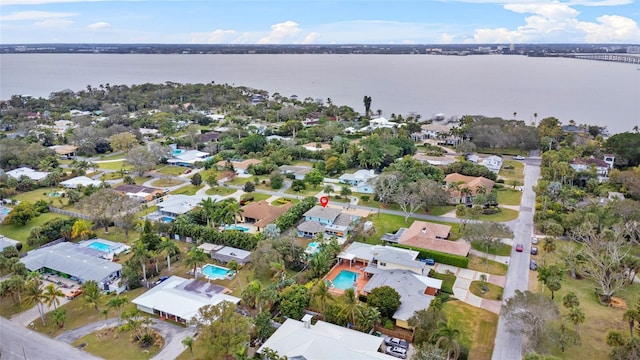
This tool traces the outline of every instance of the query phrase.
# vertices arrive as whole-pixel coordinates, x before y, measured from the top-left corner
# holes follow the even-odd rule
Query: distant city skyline
[[[626,43],[640,44],[640,7],[636,0],[579,0],[557,1],[521,0],[324,0],[276,0],[144,1],[60,0],[1,0],[0,5],[0,44],[65,43],[137,43],[222,44],[407,44],[494,43],[499,44],[522,43]]]

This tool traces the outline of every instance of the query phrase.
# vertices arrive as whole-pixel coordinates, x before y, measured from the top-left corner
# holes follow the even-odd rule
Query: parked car
[[[535,271],[536,271],[538,267],[537,262],[536,260],[530,260],[530,270]]]
[[[388,346],[396,346],[401,347],[405,349],[407,349],[409,346],[408,342],[403,339],[392,337],[390,337],[385,339],[385,344]]]
[[[534,246],[531,249],[531,255],[537,255],[538,253],[538,248]]]
[[[514,157],[514,160],[525,160],[525,157],[521,156],[522,155],[518,155]]]
[[[70,300],[74,299],[82,294],[82,288],[78,288],[74,290],[73,290],[67,295],[67,299]]]
[[[523,252],[523,245],[521,244],[517,244],[516,247],[516,252]]]
[[[161,283],[169,278],[169,276],[161,276],[155,283],[154,281],[154,285],[157,285]]]
[[[431,258],[426,258],[428,259],[421,259],[420,261],[426,264],[427,265],[431,266],[435,265],[435,260]]]
[[[403,359],[406,359],[407,355],[407,349],[397,346],[391,346],[386,348],[385,353],[389,355]]]
[[[192,169],[189,169],[185,170],[184,174],[188,174],[192,172]]]
[[[536,237],[532,237],[531,243],[535,245],[539,244],[538,243],[538,239]]]

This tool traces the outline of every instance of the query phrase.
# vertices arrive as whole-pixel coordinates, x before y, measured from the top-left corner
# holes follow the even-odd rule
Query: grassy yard
[[[386,233],[393,233],[402,227],[409,227],[416,218],[409,218],[406,223],[403,216],[380,213],[378,214],[371,214],[367,217],[361,220],[361,222],[370,221],[373,223],[372,233],[366,235],[360,234],[353,240],[356,241],[372,244],[381,244],[380,238]]]
[[[122,153],[111,153],[113,154],[105,155],[100,155],[99,160],[109,160],[124,159],[124,156],[126,156]]]
[[[265,200],[271,197],[271,195],[259,193],[252,192],[254,193],[246,193],[241,196],[241,200],[242,199],[253,197],[253,198],[252,202],[256,202],[260,201]]]
[[[199,186],[195,186],[195,185],[190,184],[185,186],[184,186],[170,192],[169,193],[169,194],[176,195],[195,195],[197,191],[203,187],[203,185]]]
[[[58,200],[61,197],[50,197],[48,194],[57,192],[62,190],[58,188],[51,187],[49,188],[42,188],[18,194],[12,197],[14,199],[23,202],[27,202],[34,203],[40,200],[43,200],[49,202],[51,200],[54,206],[60,206]],[[62,198],[65,204],[67,203],[67,198]]]
[[[5,317],[3,318],[10,319],[14,315],[29,309],[29,307],[27,307],[23,304],[16,304],[10,295],[9,297],[0,297],[0,316]]]
[[[99,169],[113,170],[117,171],[122,169],[129,170],[133,170],[133,167],[125,163],[124,159],[123,161],[116,161],[99,163],[97,164]]]
[[[184,174],[187,169],[188,168],[177,166],[165,166],[154,170],[156,171],[167,175],[176,176],[183,174]]]
[[[100,238],[116,242],[125,243],[131,243],[135,241],[139,238],[140,234],[137,230],[131,230],[129,233],[129,238],[127,239],[123,230],[117,227],[113,226],[109,228],[109,232],[105,233],[103,228],[99,228],[94,231],[99,239]]]
[[[470,286],[470,291],[475,295],[485,299],[494,300],[502,300],[503,289],[504,288],[490,283],[485,284],[487,291],[483,290],[482,281],[473,281]]]
[[[504,178],[506,183],[509,184],[509,180],[518,180],[521,184],[524,180],[524,165],[522,162],[513,160],[505,160],[501,169],[498,174],[499,178]],[[513,169],[507,169],[504,167],[513,167]]]
[[[156,180],[151,183],[152,186],[161,188],[183,184],[185,183],[185,181],[173,179],[171,178],[161,178],[157,180]]]
[[[239,190],[234,188],[224,187],[213,187],[207,190],[206,189],[206,194],[209,195],[214,195],[225,196],[230,195],[234,193]]]
[[[433,270],[432,269],[429,273],[429,277],[435,278],[443,281],[441,290],[446,293],[451,294],[453,294],[453,286],[455,282],[457,277],[452,273],[440,273]]]
[[[86,306],[86,301],[82,295],[77,298],[58,308],[66,309],[67,313],[66,322],[64,327],[60,328],[51,320],[50,313],[45,314],[45,320],[46,326],[43,326],[39,318],[34,323],[34,329],[37,331],[54,338],[66,331],[98,321],[106,319],[102,312],[108,300],[108,296],[103,296],[102,302],[99,306],[97,311],[92,307]],[[128,300],[132,300],[147,290],[144,288],[140,288],[125,293]],[[135,309],[135,304],[129,303],[123,307],[123,310]],[[107,315],[109,317],[116,317],[117,313],[111,309]]]
[[[585,322],[578,327],[581,338],[581,345],[572,347],[563,353],[558,349],[554,349],[553,355],[570,360],[595,359],[607,359],[610,348],[606,343],[606,335],[609,330],[617,330],[628,336],[628,323],[622,319],[625,310],[608,307],[601,304],[594,290],[596,286],[595,281],[588,279],[576,280],[567,275],[563,278],[561,289],[556,292],[554,300],[563,314],[567,312],[562,305],[562,297],[569,292],[575,292],[585,313]],[[627,287],[614,295],[624,299],[628,306],[633,306],[640,298],[640,284],[636,284]],[[542,284],[536,280],[537,272],[531,272],[529,288],[535,292],[542,292]],[[559,259],[557,253],[546,255],[546,264],[553,263]],[[557,245],[559,250],[569,244],[561,240]],[[543,293],[550,297],[550,292],[545,288]],[[543,252],[542,246],[538,246],[540,252]],[[543,264],[538,254],[539,264]]]
[[[512,205],[516,206],[521,204],[522,192],[512,189],[503,188],[503,189],[497,191],[497,198],[498,204],[505,205]]]
[[[290,202],[294,204],[297,204],[300,200],[294,198],[282,197],[271,202],[271,205],[278,206],[285,204],[285,203]]]
[[[66,216],[61,214],[49,213],[44,213],[28,222],[26,226],[6,225],[0,223],[0,234],[12,239],[19,241],[23,244],[23,252],[31,249],[27,244],[27,239],[29,235],[32,228],[43,225],[46,222],[52,219],[59,218],[69,218]]]
[[[507,275],[508,265],[491,260],[486,261],[484,257],[481,257],[470,254],[469,257],[470,261],[469,262],[468,269],[487,273],[497,275]]]
[[[494,247],[489,249],[488,253],[492,255],[507,256],[511,255],[512,246],[503,243],[499,243],[498,245]],[[486,248],[481,242],[477,242],[475,241],[470,243],[473,249],[483,252],[486,252]]]
[[[430,208],[429,208],[426,214],[437,216],[440,216],[455,210],[455,206],[435,206]]]
[[[82,350],[105,359],[120,359],[143,360],[149,359],[156,355],[161,349],[164,344],[164,339],[161,344],[153,345],[143,349],[139,346],[131,341],[131,331],[121,332],[116,329],[111,328],[98,331],[83,337],[75,341],[72,345],[77,346],[81,344],[87,344]]]
[[[286,194],[290,194],[295,195],[307,197],[308,196],[314,196],[320,192],[321,190],[322,192],[322,187],[318,186],[315,190],[312,186],[308,185],[306,189],[299,192],[294,191],[290,188],[285,191]]]
[[[497,327],[498,315],[490,312],[467,304],[460,301],[450,301],[445,303],[443,308],[447,317],[460,332],[460,342],[464,345],[469,348],[469,360],[486,360],[491,359]]]
[[[481,215],[477,220],[483,221],[504,222],[513,220],[518,218],[519,214],[518,211],[506,208],[501,208],[501,211],[499,213],[488,215]]]

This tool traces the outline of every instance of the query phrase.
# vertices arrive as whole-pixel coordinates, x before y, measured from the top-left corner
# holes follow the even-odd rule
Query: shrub
[[[393,246],[411,250],[418,251],[420,258],[431,258],[440,263],[459,267],[464,268],[468,268],[469,258],[457,255],[449,254],[431,250],[423,249],[404,245],[396,244],[391,245]]]
[[[359,198],[364,202],[369,202],[370,198],[370,196],[366,195],[364,195]]]
[[[493,207],[483,208],[482,210],[482,214],[487,215],[497,214],[497,213],[501,212],[501,209],[499,207],[495,207],[491,206]]]
[[[384,321],[384,328],[388,330],[394,330],[394,325],[393,321],[387,318],[385,318]]]

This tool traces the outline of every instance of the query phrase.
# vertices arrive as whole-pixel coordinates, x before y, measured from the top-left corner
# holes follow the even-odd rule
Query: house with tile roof
[[[274,206],[263,200],[256,202],[252,202],[242,207],[242,211],[239,216],[239,221],[242,223],[249,223],[254,225],[259,233],[269,224],[276,220],[281,215],[294,205],[292,202],[288,202],[280,206]]]
[[[462,175],[458,173],[447,174],[444,180],[450,195],[450,204],[453,205],[462,204],[469,205],[473,204],[473,199],[479,192],[483,191],[486,193],[490,193],[495,185],[495,182],[489,179],[482,177],[477,177]]]
[[[240,160],[220,161],[216,164],[220,170],[226,168],[230,163],[233,167],[233,168],[237,175],[242,176],[250,175],[249,167],[252,165],[257,165],[262,163],[262,161],[257,159],[248,159],[244,160]]]
[[[599,182],[607,181],[609,172],[613,168],[614,156],[612,155],[605,155],[603,159],[596,158],[592,156],[588,158],[575,158],[570,161],[569,164],[576,172],[587,172],[594,168],[598,177]]]
[[[402,228],[393,234],[384,234],[381,240],[391,243],[395,243],[415,248],[435,251],[462,256],[467,256],[470,250],[470,244],[463,242],[457,242],[446,240],[449,236],[451,228],[450,226],[422,221],[414,221],[409,228]]]

